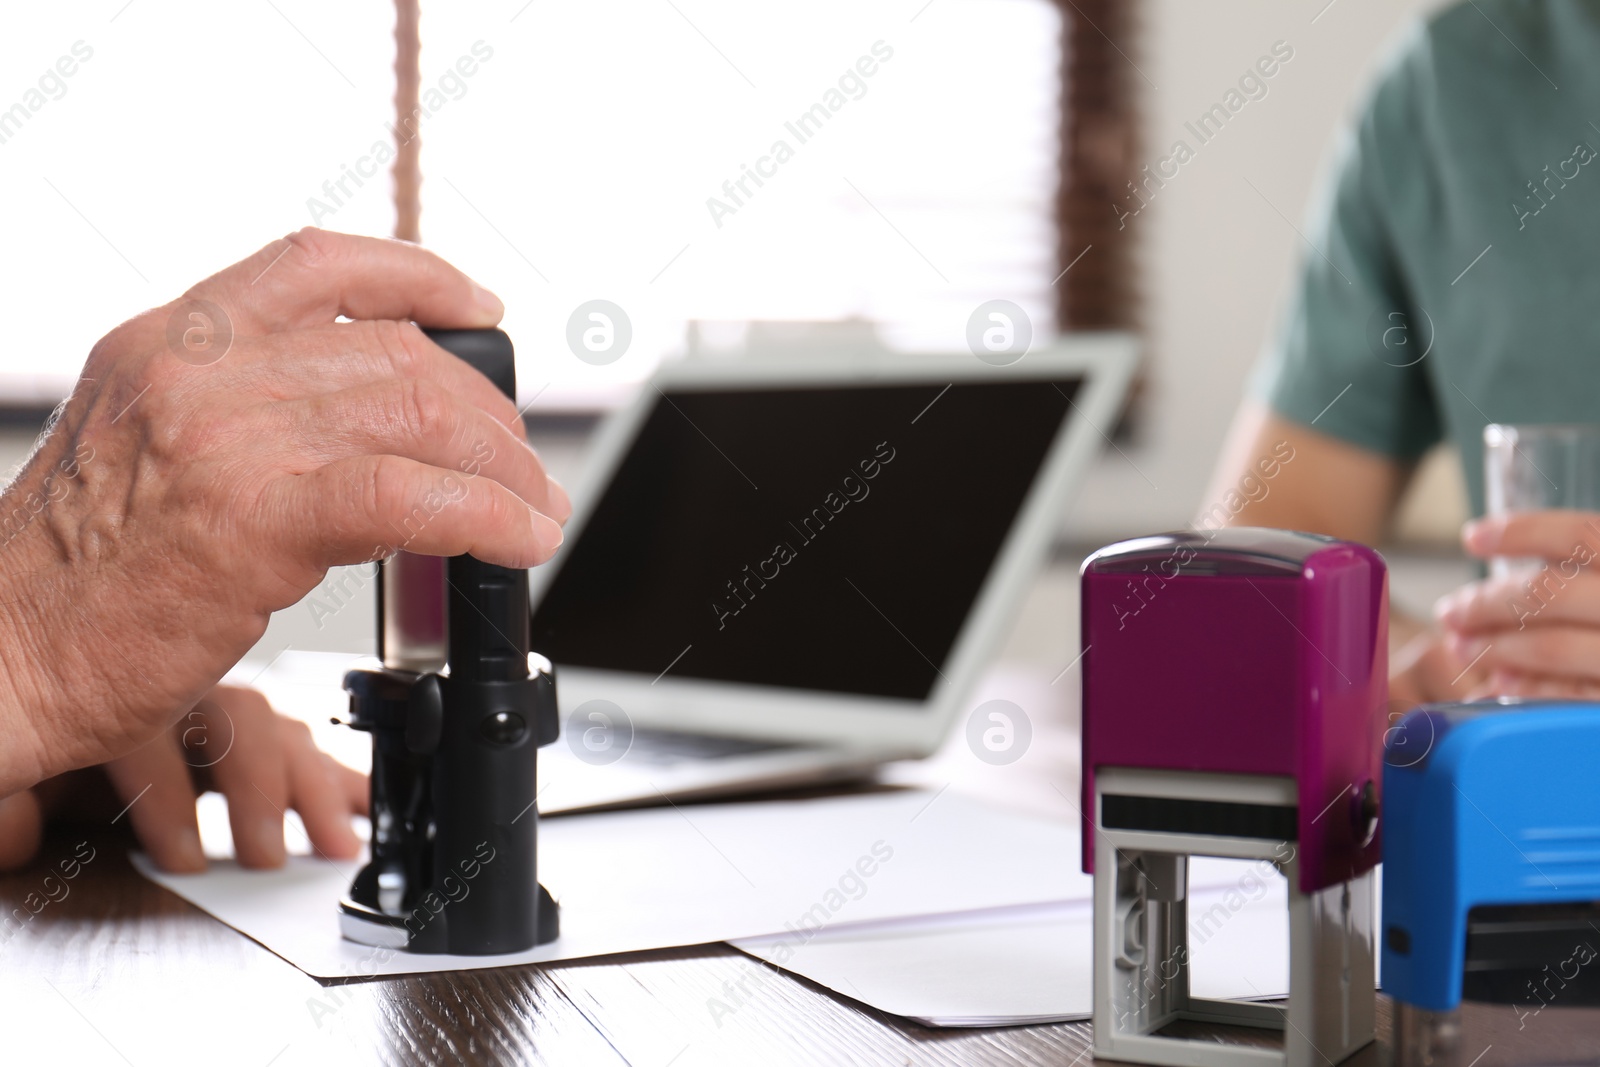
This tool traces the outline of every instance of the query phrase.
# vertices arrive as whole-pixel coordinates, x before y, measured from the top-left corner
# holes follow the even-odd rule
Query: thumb
[[[26,790],[0,800],[0,872],[15,870],[28,864],[39,852],[43,829],[43,811],[37,794],[32,790]]]

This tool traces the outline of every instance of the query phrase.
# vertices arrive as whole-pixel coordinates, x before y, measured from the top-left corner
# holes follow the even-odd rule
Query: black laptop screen
[[[582,531],[563,548],[559,568],[534,611],[534,648],[560,665],[915,700],[930,693],[1050,447],[1072,411],[1082,379],[1007,379],[994,381],[690,391],[660,394]]]

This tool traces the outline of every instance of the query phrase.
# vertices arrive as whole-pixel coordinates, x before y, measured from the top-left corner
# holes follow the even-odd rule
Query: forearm
[[[58,472],[63,434],[51,430],[14,481],[0,495],[0,676],[0,797],[8,796],[70,768],[60,745],[51,741],[57,723],[75,704],[63,687],[63,680],[82,673],[82,661],[99,642],[81,640],[81,604],[75,595],[46,597],[41,594],[62,578],[59,556],[45,535],[53,510],[72,489],[71,480],[79,474],[76,464]]]
[[[52,704],[39,669],[42,655],[37,646],[40,635],[35,624],[26,620],[29,613],[13,596],[0,600],[0,798],[11,796],[64,769],[55,767],[45,751],[40,730],[41,718],[52,713]],[[0,585],[5,585],[3,552],[0,548]]]
[[[1319,533],[1374,546],[1381,542],[1411,470],[1404,464],[1279,417],[1257,401],[1248,400],[1241,405],[1202,503],[1200,518],[1201,525],[1259,526]]]
[[[101,575],[111,540],[72,518],[85,510],[86,459],[94,453],[63,420],[51,427],[17,478],[0,495],[0,695],[0,797],[50,777],[115,755],[74,724],[74,714],[86,708],[109,708],[131,690],[141,689],[139,673],[126,663],[106,662],[117,655],[106,632],[120,630],[115,621],[97,610],[93,585]]]

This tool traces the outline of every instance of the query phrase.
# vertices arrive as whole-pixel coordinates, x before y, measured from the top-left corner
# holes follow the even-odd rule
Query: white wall
[[[1069,536],[1090,543],[1180,525],[1198,513],[1217,452],[1239,400],[1247,374],[1271,329],[1307,244],[1296,233],[1338,127],[1350,116],[1377,60],[1400,27],[1418,13],[1439,6],[1437,0],[1338,0],[1324,9],[1327,0],[1230,0],[1226,3],[1188,0],[1144,0],[1142,41],[1129,53],[1144,75],[1134,75],[1144,94],[1143,164],[1168,154],[1175,139],[1182,138],[1197,152],[1137,216],[1126,220],[1140,247],[1149,382],[1140,441],[1107,454],[1094,471],[1069,523]],[[1294,54],[1267,83],[1267,96],[1247,103],[1215,138],[1202,146],[1185,127],[1222,96],[1277,41],[1287,42]]]

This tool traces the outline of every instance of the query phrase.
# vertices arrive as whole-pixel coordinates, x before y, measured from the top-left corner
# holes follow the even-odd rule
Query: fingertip
[[[343,799],[343,804],[336,803],[324,814],[309,815],[302,809],[301,814],[312,843],[320,852],[334,859],[354,859],[360,856],[364,843],[353,827],[353,815],[367,813],[369,792],[367,777],[324,754],[318,753],[326,771],[326,783],[334,798]]]
[[[1464,665],[1464,669],[1469,669],[1487,652],[1489,645],[1484,639],[1470,637],[1456,632],[1446,636],[1446,645],[1450,653],[1456,660],[1458,664]]]
[[[563,542],[564,534],[560,523],[545,514],[530,508],[533,541],[537,555],[537,564],[541,564],[552,558]]]
[[[491,327],[496,325],[502,320],[505,308],[502,301],[491,292],[475,282],[472,282],[472,298],[475,324],[484,327]]]
[[[1462,595],[1460,591],[1456,591],[1438,598],[1433,606],[1432,613],[1435,621],[1443,625],[1454,625],[1460,623],[1463,612]]]
[[[141,845],[160,869],[175,873],[196,873],[206,869],[206,861],[199,837],[193,774],[176,730],[168,730],[134,752],[105,765],[106,774],[119,797],[127,806],[123,809]]]
[[[1503,516],[1489,516],[1469,521],[1463,526],[1462,541],[1464,547],[1471,555],[1482,556],[1491,554],[1504,532],[1505,520]]]
[[[1486,682],[1482,687],[1487,697],[1512,697],[1529,695],[1523,691],[1527,688],[1520,676],[1501,669],[1496,669],[1490,672]]]
[[[322,853],[332,859],[355,859],[360,856],[363,843],[351,824],[348,816],[328,820],[325,825],[320,825],[311,836],[313,846]]]
[[[37,855],[42,841],[43,813],[37,795],[30,789],[0,800],[0,871],[10,871],[26,866]]]
[[[236,831],[235,852],[241,866],[250,869],[275,869],[283,866],[287,857],[282,816],[272,815],[255,820]]]
[[[548,481],[551,513],[551,517],[559,524],[564,526],[565,522],[570,518],[573,509],[569,494],[561,484],[551,477]]]
[[[192,827],[181,827],[144,842],[157,866],[166,872],[179,874],[202,873],[207,869],[207,861],[196,829]]]

